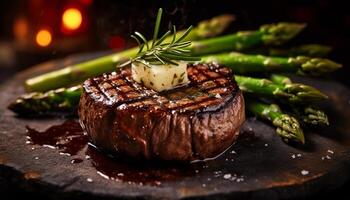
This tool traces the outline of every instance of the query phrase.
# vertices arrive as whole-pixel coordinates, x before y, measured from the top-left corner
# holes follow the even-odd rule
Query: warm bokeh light
[[[27,20],[23,18],[20,18],[15,21],[13,29],[14,35],[18,40],[25,40],[25,39],[28,34],[28,24]]]
[[[79,28],[81,26],[82,22],[82,15],[80,11],[78,9],[74,8],[68,8],[70,9],[66,9],[63,14],[62,19],[63,24],[64,28],[71,30],[75,30]]]
[[[45,29],[41,29],[41,31],[40,29],[36,35],[36,41],[39,46],[45,47],[49,45],[52,41],[52,35],[49,30]]]

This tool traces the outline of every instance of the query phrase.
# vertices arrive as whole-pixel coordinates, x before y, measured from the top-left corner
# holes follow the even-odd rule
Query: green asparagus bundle
[[[274,83],[270,80],[262,78],[256,78],[243,76],[235,75],[235,79],[240,88],[243,92],[251,94],[260,97],[268,97],[280,100],[285,102],[289,104],[304,104],[317,101],[323,100],[328,98],[327,96],[317,89],[307,85],[301,84],[292,83],[283,85]]]
[[[283,85],[274,83],[268,79],[256,78],[240,76],[236,75],[235,78],[241,90],[247,93],[260,97],[271,97],[279,100],[284,101],[290,104],[297,104],[317,101],[328,98],[322,93],[318,90],[310,86],[305,85],[301,84],[296,84],[290,83]],[[46,106],[41,106],[39,110],[36,106],[40,103],[34,103],[37,101],[42,101],[46,98],[41,98],[47,96],[53,99],[61,99],[66,95],[70,95],[69,91],[75,91],[75,95],[79,97],[81,90],[75,90],[71,88],[62,88],[57,90],[52,90],[45,93],[38,92],[34,92],[27,96],[21,97],[17,100],[11,104],[10,108],[16,112],[21,113],[28,113],[28,111],[34,112],[37,110],[41,112],[44,110],[49,112],[59,108],[59,109],[64,108],[65,104],[62,105],[60,101],[45,101],[44,104]],[[66,104],[70,107],[75,106],[72,104]],[[30,104],[33,104],[34,108],[31,108]],[[55,95],[59,95],[58,98],[55,98]],[[48,106],[49,102],[53,105]],[[56,91],[60,91],[59,93]]]
[[[328,117],[326,113],[322,110],[312,105],[305,105],[297,106],[293,105],[289,105],[289,106],[295,114],[298,119],[308,125],[319,126],[329,125]],[[286,76],[278,74],[272,74],[270,78],[272,82],[283,85],[290,84],[292,84],[292,81]]]
[[[293,72],[291,73],[299,72],[305,74],[315,75],[315,76],[327,74],[336,70],[342,67],[342,65],[328,59],[320,58],[312,58],[303,56],[291,57],[273,57],[258,55],[248,55],[235,52],[225,53],[213,55],[204,56],[201,61],[207,63],[213,62],[219,64],[227,66],[233,69],[237,73],[242,74],[262,72]]]
[[[18,98],[7,107],[16,113],[23,115],[34,115],[50,113],[59,112],[63,111],[66,112],[71,112],[75,111],[79,103],[80,97],[82,93],[82,86],[75,86],[68,88],[62,88],[54,90],[49,91],[44,93],[40,92],[33,92],[22,96]]]
[[[305,26],[304,24],[290,23],[277,23],[279,24],[265,25],[261,26],[259,30],[246,32],[239,32],[234,34],[193,42],[189,49],[193,55],[197,55],[198,56],[213,53],[235,50],[239,50],[263,44],[277,45],[285,42],[296,36]],[[136,47],[121,52],[106,56],[93,60],[74,65],[55,71],[51,72],[26,80],[25,86],[28,91],[45,91],[74,84],[77,84],[88,78],[107,72],[113,71],[116,66],[127,61],[138,53],[138,48]],[[194,28],[193,31],[186,39],[195,40],[203,39],[203,36],[198,34],[210,31],[199,31]],[[212,28],[212,26],[201,26],[204,28]],[[212,36],[215,34],[207,34],[204,36]]]
[[[305,140],[303,132],[297,119],[289,115],[282,112],[278,105],[274,104],[267,104],[254,100],[250,99],[246,101],[246,106],[249,112],[260,118],[271,122],[276,128],[276,133],[282,138],[286,140],[292,140],[304,144]]]

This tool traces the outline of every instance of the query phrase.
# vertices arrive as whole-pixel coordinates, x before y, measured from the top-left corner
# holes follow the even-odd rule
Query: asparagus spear
[[[324,57],[330,53],[332,49],[330,46],[323,45],[317,44],[303,44],[303,45],[288,47],[268,47],[264,46],[256,48],[241,51],[243,52],[241,53],[250,54],[255,54],[271,56],[288,57],[306,56],[311,57]]]
[[[309,125],[318,125],[322,126],[325,125],[329,125],[328,117],[326,113],[322,110],[317,108],[316,107],[311,105],[301,106],[289,105],[298,118],[300,120]],[[291,84],[292,82],[289,78],[283,75],[277,74],[272,74],[270,78],[274,83],[280,84],[282,85]]]
[[[303,45],[297,46],[284,49],[280,48],[269,48],[268,50],[268,54],[271,56],[281,56],[294,57],[302,55],[304,56],[315,57],[324,57],[330,53],[332,49],[331,47],[325,45],[315,44],[305,44]]]
[[[190,50],[193,55],[201,55],[231,50],[239,50],[261,44],[280,44],[289,40],[297,34],[304,28],[305,24],[287,23],[278,23],[280,24],[264,25],[257,31],[243,32],[220,37],[193,42],[189,50]],[[135,47],[121,52],[106,56],[93,60],[74,65],[55,71],[51,72],[29,79],[25,81],[25,86],[28,91],[45,91],[79,83],[89,77],[95,76],[103,73],[113,71],[116,66],[125,62],[136,55],[139,49]],[[203,31],[196,31],[185,39],[198,40],[196,39],[203,39],[197,35],[196,32],[203,33]]]
[[[254,31],[242,31],[232,34],[220,37],[208,39],[203,41],[193,42],[190,49],[193,55],[202,55],[215,53],[220,52],[228,51],[237,50],[237,51],[247,49],[261,44],[272,45],[279,45],[285,43],[293,38],[305,28],[305,24],[291,23],[278,23],[276,24],[262,25],[258,30]]]
[[[329,98],[327,96],[318,90],[310,86],[302,84],[298,84],[292,83],[283,85],[274,83],[267,79],[255,78],[235,75],[235,80],[236,78],[237,83],[242,91],[261,97],[262,96],[267,97],[271,97],[280,100],[284,101],[290,104],[304,104],[321,100]]]
[[[320,58],[313,58],[302,56],[284,58],[286,57],[273,57],[258,55],[248,55],[235,52],[230,53],[225,53],[213,55],[206,56],[202,57],[201,61],[207,63],[212,62],[220,64],[225,65],[232,68],[236,73],[244,74],[248,73],[263,72],[297,72],[305,74],[316,75],[314,76],[326,74],[336,70],[342,67],[342,65],[328,59]]]
[[[299,142],[303,144],[305,143],[305,140],[303,132],[298,121],[293,117],[283,113],[277,104],[267,104],[260,102],[252,100],[248,100],[247,103],[247,107],[248,111],[260,118],[264,119],[271,122],[276,128],[276,133],[282,138],[287,140],[291,140]]]
[[[79,102],[80,96],[82,92],[82,86],[75,86],[68,88],[62,88],[54,90],[49,91],[44,93],[40,92],[33,92],[22,96],[18,98],[7,107],[16,113],[24,115],[35,115],[45,113],[65,111],[75,111]]]
[[[279,74],[271,74],[270,79],[273,82],[277,84],[285,85],[287,84],[291,84],[292,82],[289,77]]]

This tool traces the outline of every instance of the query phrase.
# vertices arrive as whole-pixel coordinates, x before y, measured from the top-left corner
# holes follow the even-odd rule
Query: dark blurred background
[[[346,1],[316,0],[296,0],[290,1],[268,0],[263,1],[241,0],[206,1],[194,0],[160,1],[141,1],[129,0],[125,1],[83,0],[10,0],[12,1],[0,1],[0,83],[17,72],[44,61],[55,59],[78,53],[118,51],[128,46],[135,45],[129,36],[135,30],[150,35],[153,29],[153,24],[157,9],[162,6],[165,10],[164,21],[170,21],[180,28],[184,28],[201,20],[225,13],[230,13],[235,15],[237,19],[234,24],[230,27],[229,32],[245,29],[255,29],[261,24],[282,21],[304,22],[308,24],[308,28],[303,33],[294,43],[320,43],[332,46],[334,50],[330,58],[344,64],[344,69],[334,75],[348,85],[350,81],[347,77],[349,60],[346,55],[350,41],[350,14]],[[163,31],[167,25],[163,24]]]

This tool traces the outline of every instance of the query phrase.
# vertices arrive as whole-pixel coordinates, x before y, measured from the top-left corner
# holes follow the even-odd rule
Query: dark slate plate
[[[39,65],[19,74],[0,88],[0,182],[17,187],[24,191],[34,192],[59,199],[65,197],[98,199],[118,197],[124,199],[135,198],[158,199],[179,199],[194,198],[243,199],[260,198],[271,199],[305,197],[322,191],[329,190],[339,187],[350,178],[350,90],[338,83],[333,81],[304,78],[297,78],[301,82],[305,82],[320,89],[330,96],[330,102],[322,105],[329,115],[332,126],[318,130],[305,130],[307,144],[303,147],[288,146],[275,136],[273,127],[252,118],[248,119],[243,129],[251,135],[242,139],[222,155],[213,161],[187,166],[174,165],[174,170],[186,171],[180,176],[176,177],[173,172],[169,172],[174,178],[168,181],[162,181],[158,184],[141,183],[143,181],[121,181],[106,179],[92,159],[85,159],[84,153],[74,156],[60,155],[58,150],[45,147],[26,144],[26,126],[42,131],[53,125],[60,124],[66,120],[62,118],[22,119],[17,117],[10,111],[6,109],[8,103],[23,92],[21,85],[25,78],[95,56],[78,56],[46,63]],[[83,158],[82,162],[74,164],[70,162],[75,158]],[[141,162],[136,165],[149,165]],[[116,160],[123,165],[122,160]]]

